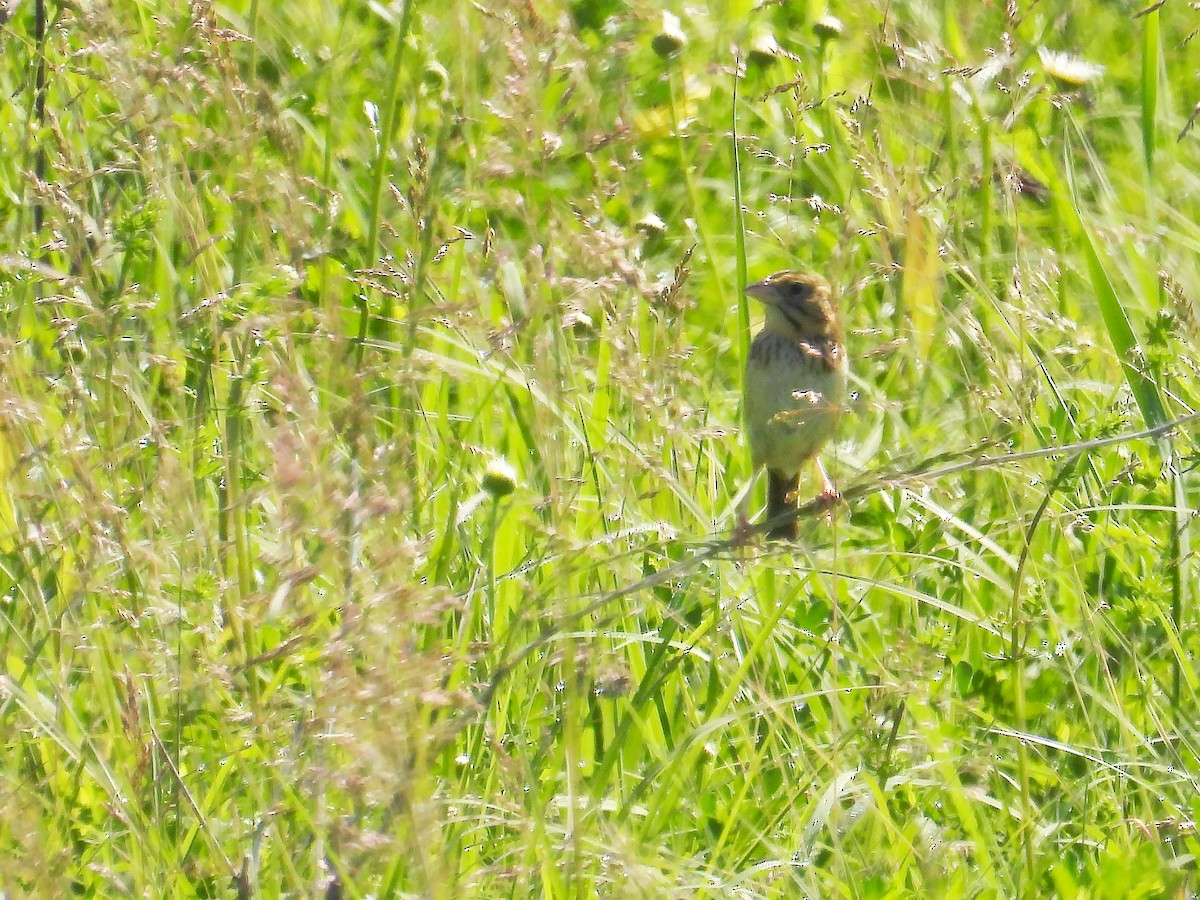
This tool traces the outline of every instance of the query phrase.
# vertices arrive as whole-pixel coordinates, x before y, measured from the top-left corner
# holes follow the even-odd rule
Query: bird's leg
[[[749,504],[751,491],[747,489],[745,494],[738,506],[735,524],[729,539],[730,543],[735,549],[739,549],[749,544],[754,537],[756,532],[755,526],[749,521],[746,511]],[[757,473],[750,478],[752,486]]]
[[[814,457],[821,482],[821,492],[815,497],[816,502],[828,510],[829,519],[832,520],[834,507],[842,499],[842,495],[826,471],[819,457]]]
[[[818,496],[818,499],[835,501],[841,499],[841,493],[837,488],[835,484],[826,471],[819,457],[815,457],[815,461],[821,481],[821,492]]]

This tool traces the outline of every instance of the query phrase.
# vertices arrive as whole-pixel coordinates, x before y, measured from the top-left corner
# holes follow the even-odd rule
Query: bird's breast
[[[755,466],[763,465],[784,475],[796,474],[832,435],[841,415],[846,393],[847,369],[844,347],[839,343],[827,341],[806,342],[765,330],[757,336],[752,344],[747,366],[745,411],[749,438]]]

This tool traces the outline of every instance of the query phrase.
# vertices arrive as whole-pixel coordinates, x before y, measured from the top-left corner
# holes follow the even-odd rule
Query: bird
[[[765,468],[768,476],[767,522],[795,509],[800,472],[814,458],[821,481],[820,501],[833,503],[841,496],[816,455],[833,435],[842,414],[847,390],[848,368],[844,333],[835,296],[828,282],[817,274],[800,271],[781,271],[746,287],[744,293],[766,305],[765,323],[750,345],[745,378],[745,418],[754,471]],[[798,519],[792,518],[769,527],[768,538],[794,540],[798,535]]]

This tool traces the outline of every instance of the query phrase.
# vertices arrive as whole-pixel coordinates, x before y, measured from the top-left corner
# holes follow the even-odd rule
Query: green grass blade
[[[1161,48],[1159,10],[1156,9],[1145,16],[1143,35],[1141,85],[1141,127],[1144,158],[1148,177],[1153,183],[1158,87],[1159,57]]]
[[[1094,240],[1081,220],[1080,236],[1096,298],[1108,336],[1121,363],[1122,370],[1147,426],[1156,428],[1169,420],[1157,383],[1139,366],[1140,349],[1126,310],[1114,286]]]

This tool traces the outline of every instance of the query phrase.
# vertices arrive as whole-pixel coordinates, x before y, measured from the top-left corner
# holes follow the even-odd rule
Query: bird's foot
[[[830,483],[822,492],[815,497],[813,501],[817,508],[818,514],[824,518],[827,524],[832,524],[835,516],[837,507],[842,501],[843,497],[841,492]]]
[[[742,548],[748,545],[756,535],[756,527],[749,521],[744,512],[739,512],[733,529],[729,539],[731,546],[736,549]]]

